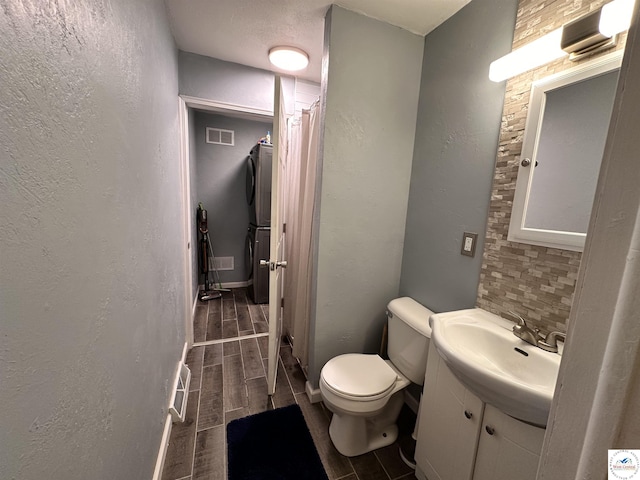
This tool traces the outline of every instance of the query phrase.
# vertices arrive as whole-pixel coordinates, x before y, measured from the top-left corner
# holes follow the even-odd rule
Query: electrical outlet
[[[462,246],[461,250],[461,254],[467,256],[474,257],[478,234],[474,233],[464,232]]]

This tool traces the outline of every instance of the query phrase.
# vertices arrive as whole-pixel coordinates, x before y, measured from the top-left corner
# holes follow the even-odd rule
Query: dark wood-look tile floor
[[[226,424],[237,418],[296,403],[300,405],[323,464],[330,480],[415,480],[413,472],[400,458],[397,442],[389,446],[361,456],[349,458],[338,453],[329,437],[328,428],[332,414],[321,403],[311,404],[305,392],[305,377],[288,344],[282,344],[278,366],[276,394],[267,396],[266,368],[267,360],[267,337],[241,338],[250,335],[267,332],[267,305],[255,305],[248,299],[246,289],[240,288],[224,293],[222,298],[197,304],[194,331],[196,343],[209,340],[230,339],[224,343],[196,346],[188,353],[187,361],[192,373],[192,377],[185,421],[173,425],[163,472],[162,480],[222,480],[227,478]],[[405,427],[402,436],[410,434]],[[404,417],[413,415],[403,411]],[[411,428],[411,419],[406,423]]]

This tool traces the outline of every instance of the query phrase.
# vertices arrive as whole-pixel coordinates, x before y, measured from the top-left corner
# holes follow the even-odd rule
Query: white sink
[[[549,411],[555,388],[561,356],[556,353],[550,353],[529,344],[516,337],[511,330],[514,324],[494,314],[477,308],[431,315],[429,320],[432,331],[431,342],[445,362],[462,383],[485,402],[494,406],[514,418],[540,426],[546,426]]]

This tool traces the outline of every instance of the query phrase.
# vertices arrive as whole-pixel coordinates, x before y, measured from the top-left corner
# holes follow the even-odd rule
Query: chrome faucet
[[[509,313],[518,319],[518,323],[514,325],[512,330],[515,336],[530,344],[535,346],[539,346],[539,342],[542,338],[540,334],[538,329],[531,329],[527,324],[523,317],[516,313],[510,311]]]
[[[554,353],[558,353],[557,339],[560,338],[564,341],[566,340],[566,335],[561,332],[555,331],[548,334],[544,340],[540,340],[538,344],[539,348]]]

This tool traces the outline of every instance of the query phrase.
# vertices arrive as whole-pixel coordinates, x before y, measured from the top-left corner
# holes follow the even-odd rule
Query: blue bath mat
[[[300,407],[294,404],[290,406],[257,414],[232,421],[227,426],[228,462],[228,480],[328,480]]]

